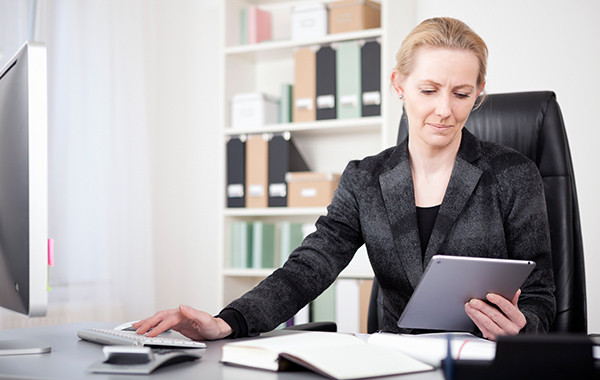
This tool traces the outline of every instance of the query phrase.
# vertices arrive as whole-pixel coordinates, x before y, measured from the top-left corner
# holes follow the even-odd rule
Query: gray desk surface
[[[79,329],[96,327],[103,328],[113,328],[116,324],[92,322],[0,331],[0,339],[6,340],[19,339],[30,339],[52,347],[51,353],[34,355],[0,356],[0,379],[93,379],[97,380],[140,379],[145,377],[138,375],[95,374],[87,372],[86,368],[94,362],[103,358],[102,346],[81,340],[76,336]],[[148,376],[152,379],[178,379],[269,380],[326,379],[325,377],[309,372],[286,372],[274,373],[266,371],[241,368],[229,366],[220,363],[222,345],[228,341],[207,342],[207,349],[201,351],[202,359],[195,362],[185,362],[158,369]],[[383,378],[385,379],[422,380],[443,379],[442,372],[438,371]]]

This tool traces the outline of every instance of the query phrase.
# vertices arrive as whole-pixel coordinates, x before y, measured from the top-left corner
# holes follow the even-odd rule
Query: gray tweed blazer
[[[318,218],[316,232],[306,237],[300,247],[293,251],[285,265],[244,295],[227,306],[240,312],[245,318],[250,336],[271,330],[291,317],[300,309],[330,286],[352,258],[357,249],[364,243],[383,294],[383,331],[408,332],[397,327],[396,323],[421,277],[430,258],[436,254],[520,259],[534,260],[538,264],[523,286],[518,308],[526,315],[527,323],[522,332],[535,333],[546,332],[553,321],[556,309],[548,222],[542,180],[534,163],[515,151],[499,145],[481,141],[463,128],[461,144],[447,189],[423,261],[417,225],[414,191],[408,153],[408,141],[362,160],[350,162],[344,171],[326,216]]]

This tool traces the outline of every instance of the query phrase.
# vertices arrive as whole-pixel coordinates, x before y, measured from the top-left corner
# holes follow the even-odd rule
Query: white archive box
[[[300,40],[318,38],[326,36],[328,32],[328,10],[326,5],[322,3],[309,3],[307,4],[299,5],[292,7],[292,27],[291,36],[292,40]]]
[[[260,93],[246,93],[233,96],[231,111],[231,126],[234,128],[247,128],[258,127],[270,124],[274,124],[278,123],[278,100],[268,95]]]

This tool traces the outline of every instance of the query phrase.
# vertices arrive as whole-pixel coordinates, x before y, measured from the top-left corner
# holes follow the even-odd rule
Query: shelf
[[[229,268],[224,270],[224,275],[228,277],[249,278],[263,278],[268,276],[277,268],[267,269],[245,269]],[[373,272],[366,272],[362,273],[356,272],[347,272],[343,271],[337,278],[348,279],[373,279]]]
[[[224,270],[224,275],[230,277],[260,277],[260,278],[269,276],[275,269],[247,269],[229,268]]]
[[[250,217],[273,216],[316,216],[325,215],[327,211],[325,207],[315,207],[317,208],[309,207],[304,208],[298,207],[294,208],[280,207],[275,207],[271,208],[226,208],[224,212],[224,216],[237,217]]]
[[[389,90],[389,75],[392,71],[397,51],[404,37],[415,24],[416,0],[381,0],[381,28],[327,35],[320,38],[300,40],[291,40],[291,10],[294,6],[306,4],[305,0],[226,0],[221,57],[223,64],[223,79],[220,97],[222,122],[220,129],[223,141],[233,136],[256,134],[272,134],[289,132],[312,171],[327,173],[340,173],[349,161],[376,154],[387,147],[394,145],[397,128],[402,112],[401,102]],[[306,47],[316,50],[321,46],[328,45],[335,47],[345,41],[354,41],[358,44],[376,38],[381,43],[381,116],[367,117],[352,119],[336,119],[307,122],[272,124],[249,128],[233,128],[231,124],[231,100],[235,94],[257,92],[278,96],[282,91],[282,83],[294,84],[294,55],[299,48]],[[220,235],[221,245],[217,259],[222,263],[219,269],[219,290],[222,301],[226,304],[242,295],[272,273],[275,269],[253,269],[227,268],[231,261],[231,226],[238,221],[274,223],[288,222],[314,225],[320,216],[327,215],[327,207],[307,208],[272,207],[268,208],[230,208],[222,207],[219,213],[221,226]],[[271,13],[274,40],[240,46],[240,11],[251,3]],[[345,279],[373,279],[373,274],[364,245],[357,252],[352,261],[338,277]],[[218,160],[222,173],[226,173],[226,160]],[[335,0],[322,0],[327,3]],[[221,192],[227,193],[224,186]]]
[[[265,41],[256,44],[232,46],[225,48],[225,55],[231,57],[237,57],[250,60],[272,60],[286,58],[290,57],[290,54],[295,48],[318,45],[322,45],[351,40],[355,40],[377,38],[382,35],[382,30],[378,28],[345,33],[331,34],[316,39],[294,40]]]
[[[273,133],[290,131],[289,132],[299,133],[306,132],[312,134],[316,134],[321,133],[326,134],[337,133],[342,134],[360,131],[371,131],[378,132],[382,125],[383,119],[379,116],[374,116],[355,119],[342,119],[322,120],[311,122],[305,122],[289,123],[266,125],[262,127],[250,128],[226,128],[223,133],[227,136],[246,134]]]

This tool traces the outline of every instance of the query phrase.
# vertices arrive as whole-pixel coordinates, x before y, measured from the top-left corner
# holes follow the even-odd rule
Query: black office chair
[[[583,251],[579,211],[572,164],[568,141],[561,112],[554,92],[537,92],[511,93],[489,95],[480,107],[473,111],[466,124],[466,128],[481,139],[498,143],[514,148],[533,160],[538,166],[544,183],[550,228],[553,261],[556,289],[557,313],[550,331],[587,333],[586,295]],[[369,333],[379,329],[382,312],[382,302],[378,284],[375,279],[371,294],[367,327]],[[405,115],[401,119],[397,142],[403,141],[408,131],[408,122]]]

